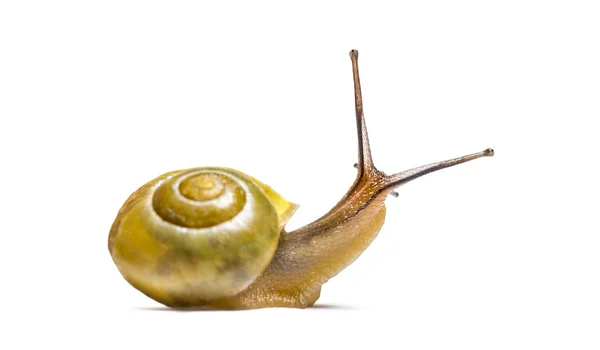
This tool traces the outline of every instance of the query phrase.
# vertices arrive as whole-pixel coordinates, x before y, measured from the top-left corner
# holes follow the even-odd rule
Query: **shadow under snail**
[[[426,174],[485,156],[494,156],[492,149],[388,175],[376,168],[373,164],[364,117],[358,66],[358,52],[353,49],[350,53],[352,63],[358,136],[357,178],[342,199],[327,213],[312,223],[288,233],[284,228],[298,206],[286,200],[271,188],[253,177],[229,168],[203,167],[169,172],[147,183],[131,195],[120,210],[110,231],[108,245],[111,256],[124,278],[137,289],[158,302],[171,307],[204,307],[220,309],[248,309],[270,307],[306,308],[313,305],[319,297],[322,285],[353,262],[374,240],[384,223],[385,211],[384,200],[395,188]]]

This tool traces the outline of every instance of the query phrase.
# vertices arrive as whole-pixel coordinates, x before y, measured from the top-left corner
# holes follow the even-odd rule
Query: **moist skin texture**
[[[266,271],[248,288],[236,296],[214,302],[210,305],[216,308],[239,309],[270,307],[288,307],[303,308],[313,305],[319,297],[322,285],[349,265],[367,248],[377,235],[383,225],[385,216],[384,200],[388,192],[379,192],[382,185],[382,174],[377,171],[373,171],[357,179],[347,195],[328,213],[316,221],[295,231],[282,233],[275,255]]]

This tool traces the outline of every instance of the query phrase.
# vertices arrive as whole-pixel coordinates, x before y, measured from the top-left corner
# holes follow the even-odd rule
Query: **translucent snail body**
[[[154,300],[171,307],[204,307],[228,309],[247,309],[269,307],[288,307],[303,308],[313,305],[319,297],[322,285],[349,265],[369,246],[382,227],[385,216],[384,200],[398,186],[431,172],[493,154],[492,149],[454,159],[423,166],[388,176],[373,165],[363,111],[358,66],[358,52],[354,49],[350,53],[353,68],[358,144],[357,177],[345,196],[327,213],[312,223],[288,233],[283,228],[297,208],[296,204],[287,201],[270,187],[247,175],[233,169],[213,167],[188,169],[167,173],[151,181],[132,194],[120,210],[109,234],[109,250],[120,272],[130,284]]]

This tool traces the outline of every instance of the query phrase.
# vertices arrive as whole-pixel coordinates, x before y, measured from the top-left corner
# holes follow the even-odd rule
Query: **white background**
[[[118,1],[3,1],[0,5],[0,43],[1,265],[2,334],[0,348],[155,349],[299,348],[502,349],[598,349],[600,345],[600,260],[597,120],[600,116],[600,10],[596,1],[499,1],[303,2],[221,1],[212,6],[195,1]],[[119,207],[133,190],[163,172],[187,167],[216,165],[237,168],[268,183],[287,198],[302,205],[288,227],[293,229],[318,217],[336,203],[353,181],[356,143],[349,49],[359,49],[365,108],[376,165],[388,173],[493,147],[497,155],[424,177],[399,189],[400,198],[389,198],[386,224],[375,242],[352,266],[326,284],[316,308],[304,310],[271,309],[236,312],[171,312],[131,288],[119,274],[107,251],[107,234]]]

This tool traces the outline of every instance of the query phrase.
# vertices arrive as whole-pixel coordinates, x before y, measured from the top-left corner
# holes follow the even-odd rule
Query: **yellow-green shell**
[[[280,231],[297,207],[284,199],[268,186],[251,177],[233,169],[212,167],[183,170],[167,173],[151,181],[130,196],[119,212],[109,235],[109,249],[116,265],[126,280],[139,290],[160,303],[171,306],[199,306],[214,300],[235,295],[247,288],[269,265],[277,247]]]

